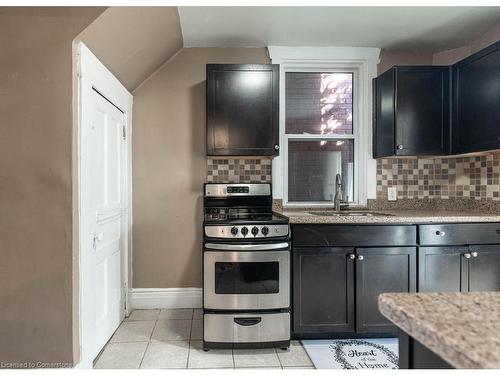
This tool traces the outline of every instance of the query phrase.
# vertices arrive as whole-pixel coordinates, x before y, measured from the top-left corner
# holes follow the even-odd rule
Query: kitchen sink
[[[322,216],[363,216],[367,217],[376,216],[394,216],[393,214],[377,212],[363,211],[342,211],[338,212],[332,211],[328,211],[324,210],[326,211],[309,211],[308,213],[313,215]]]

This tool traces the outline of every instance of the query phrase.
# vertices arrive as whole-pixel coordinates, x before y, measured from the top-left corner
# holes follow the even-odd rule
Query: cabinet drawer
[[[311,247],[332,246],[338,247],[343,246],[355,247],[360,246],[395,246],[416,245],[416,226],[412,225],[341,225],[319,224],[317,225],[292,225],[292,240],[293,246]]]
[[[204,314],[204,340],[209,342],[228,343],[245,343],[264,342],[285,341],[290,340],[290,313],[260,313],[256,312],[251,314],[246,313],[228,314],[216,314],[208,313]]]
[[[470,224],[447,224],[425,225],[419,225],[419,243],[422,245],[454,245],[477,244],[491,244],[500,243],[500,223],[472,223]]]

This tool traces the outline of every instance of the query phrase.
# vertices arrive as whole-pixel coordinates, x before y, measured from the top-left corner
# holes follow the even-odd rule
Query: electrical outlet
[[[388,187],[387,192],[388,196],[388,200],[391,201],[396,201],[397,199],[397,187]]]

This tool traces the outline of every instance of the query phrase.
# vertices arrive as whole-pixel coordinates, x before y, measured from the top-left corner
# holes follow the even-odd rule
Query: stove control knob
[[[244,237],[245,236],[248,234],[248,229],[247,227],[243,227],[242,229],[241,227],[241,233]]]
[[[269,228],[267,226],[263,226],[265,227],[262,227],[261,232],[264,236],[267,236],[269,233]]]
[[[238,228],[236,227],[232,227],[231,230],[230,229],[232,235],[235,236],[238,234]]]
[[[259,231],[258,227],[254,226],[251,231],[251,232],[254,236],[258,236],[256,235],[260,232]]]

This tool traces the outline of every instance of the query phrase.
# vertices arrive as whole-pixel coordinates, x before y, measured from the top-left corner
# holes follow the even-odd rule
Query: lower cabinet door
[[[311,337],[332,333],[354,333],[354,268],[354,248],[293,248],[293,281],[294,285],[293,300],[293,330],[295,334]]]
[[[455,246],[447,247],[440,246],[436,247],[419,247],[419,265],[418,292],[468,292],[467,282],[468,278],[468,263],[470,258],[466,257],[469,252],[469,247]]]
[[[469,291],[473,292],[480,291],[500,291],[500,245],[478,245],[474,246],[470,246],[469,271]]]
[[[385,292],[416,292],[416,247],[386,247],[384,248],[356,248],[356,332],[361,333],[391,333],[398,334],[395,326],[382,316],[378,309],[378,295]]]

